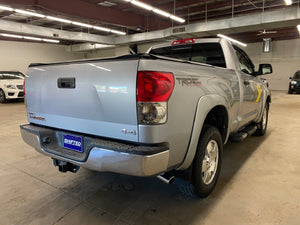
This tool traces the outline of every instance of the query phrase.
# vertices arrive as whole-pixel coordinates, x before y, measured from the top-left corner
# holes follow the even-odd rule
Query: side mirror
[[[289,79],[294,79],[291,77],[289,77]]]
[[[259,69],[257,73],[255,74],[258,75],[262,75],[271,74],[273,72],[271,64],[259,64]]]

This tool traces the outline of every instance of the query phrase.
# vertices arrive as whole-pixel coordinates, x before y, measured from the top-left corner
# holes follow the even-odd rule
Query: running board
[[[245,128],[239,132],[235,134],[230,136],[230,141],[233,142],[240,142],[244,140],[246,138],[250,136],[255,133],[255,132],[258,128],[258,126],[256,125],[252,126],[249,126]]]

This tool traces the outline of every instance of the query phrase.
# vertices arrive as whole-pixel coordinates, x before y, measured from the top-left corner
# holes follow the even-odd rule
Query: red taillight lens
[[[25,97],[25,78],[24,76],[23,85],[23,93]]]
[[[187,39],[177,40],[172,42],[172,45],[187,44],[189,44],[194,43],[194,39],[190,38],[192,39]]]
[[[164,72],[144,71],[140,71],[138,72],[137,83],[137,101],[140,102],[163,102],[168,101],[174,87],[174,77],[172,73]]]

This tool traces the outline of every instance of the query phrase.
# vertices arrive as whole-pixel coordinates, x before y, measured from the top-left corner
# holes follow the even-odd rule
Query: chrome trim
[[[103,172],[107,171],[112,172],[136,176],[151,176],[160,174],[166,171],[168,167],[169,157],[169,150],[150,155],[139,155],[121,152],[114,151],[96,147],[92,148],[88,157],[85,162],[81,162],[73,160],[47,152],[41,145],[41,141],[38,135],[22,128],[21,125],[21,134],[23,139],[27,144],[31,146],[37,151],[45,155],[61,160],[66,161],[79,166],[93,170]]]

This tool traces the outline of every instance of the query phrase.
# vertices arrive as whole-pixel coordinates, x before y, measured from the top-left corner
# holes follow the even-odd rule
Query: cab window
[[[234,45],[235,52],[239,62],[241,71],[242,71],[247,74],[251,75],[255,75],[254,66],[252,62],[248,56],[243,50],[238,47]]]

